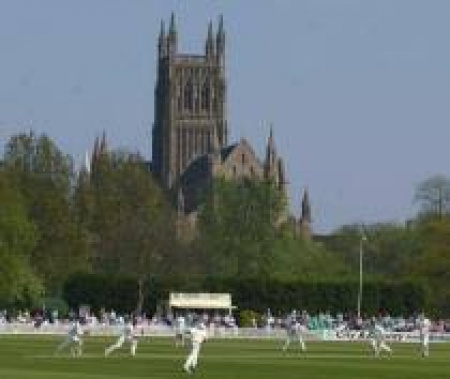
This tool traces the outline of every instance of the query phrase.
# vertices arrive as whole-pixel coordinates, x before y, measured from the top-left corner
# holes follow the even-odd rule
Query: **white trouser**
[[[283,351],[286,351],[290,345],[293,340],[294,343],[296,339],[297,340],[302,351],[305,351],[306,349],[305,343],[304,342],[303,337],[301,333],[289,333],[288,331],[284,346],[283,347]]]
[[[202,343],[193,341],[191,351],[185,362],[184,367],[186,369],[196,368],[201,345],[201,344]]]
[[[372,349],[375,355],[378,356],[382,350],[383,351],[392,352],[391,348],[388,346],[384,340],[375,339],[371,339],[370,342]]]
[[[184,333],[181,331],[177,331],[175,334],[175,345],[177,346],[182,345],[180,346],[184,346]]]
[[[77,336],[67,336],[59,346],[57,347],[56,352],[57,353],[61,351],[67,347],[70,346],[70,351],[72,356],[80,356],[82,353],[82,340]]]
[[[421,354],[424,356],[428,356],[429,354],[429,334],[427,333],[425,334],[421,334],[420,338],[421,350]]]
[[[113,351],[122,347],[125,341],[130,343],[130,349],[131,355],[135,356],[137,345],[137,339],[132,337],[128,337],[126,338],[125,336],[121,335],[118,339],[115,344],[112,345],[105,350],[105,355],[107,356],[113,352]]]

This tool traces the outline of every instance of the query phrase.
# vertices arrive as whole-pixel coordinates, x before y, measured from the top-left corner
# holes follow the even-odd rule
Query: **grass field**
[[[204,344],[199,361],[199,368],[194,375],[185,374],[181,369],[187,352],[184,348],[175,348],[169,339],[144,338],[140,340],[136,357],[130,357],[127,349],[117,351],[107,358],[103,358],[104,347],[113,342],[113,338],[85,338],[85,350],[82,358],[71,358],[66,351],[55,357],[52,353],[62,338],[50,337],[0,336],[0,379],[91,379],[122,378],[126,379],[145,378],[159,379],[174,378],[251,379],[297,379],[301,378],[316,379],[366,379],[370,378],[383,379],[427,379],[450,378],[450,344],[431,344],[431,356],[425,360],[417,356],[417,346],[410,344],[393,344],[394,354],[392,358],[374,358],[370,356],[367,344],[353,342],[345,343],[310,342],[306,353],[299,353],[292,351],[285,353],[281,352],[282,340],[209,340]]]

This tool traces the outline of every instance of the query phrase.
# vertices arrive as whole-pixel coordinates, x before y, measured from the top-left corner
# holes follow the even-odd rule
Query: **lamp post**
[[[366,236],[365,236],[363,231],[361,229],[361,234],[359,244],[359,286],[357,304],[357,317],[360,318],[361,316],[362,292],[363,292],[363,244],[365,240],[366,242]]]

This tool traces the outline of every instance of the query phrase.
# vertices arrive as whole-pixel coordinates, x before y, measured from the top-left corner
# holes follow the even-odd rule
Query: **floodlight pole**
[[[365,235],[362,233],[360,237],[359,250],[359,286],[357,304],[357,317],[360,318],[361,316],[362,293],[363,291],[363,243],[366,239]]]

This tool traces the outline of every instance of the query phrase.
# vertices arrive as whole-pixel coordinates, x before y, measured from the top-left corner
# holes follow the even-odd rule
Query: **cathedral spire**
[[[106,154],[108,149],[106,137],[106,131],[103,131],[102,137],[99,148],[99,154]]]
[[[94,145],[92,154],[91,161],[94,162],[96,161],[99,155],[99,142],[98,137],[96,137],[94,143]]]
[[[176,28],[175,15],[173,11],[171,14],[171,16],[169,30],[169,36],[176,36],[177,33]]]
[[[177,50],[177,32],[176,25],[175,16],[174,12],[172,12],[170,22],[168,34],[167,39],[167,43],[168,55],[172,55],[176,54]]]
[[[217,40],[220,41],[225,41],[225,35],[223,23],[223,17],[222,13],[219,17],[219,22],[217,34]]]
[[[277,164],[277,159],[274,140],[273,133],[273,126],[271,123],[270,130],[266,150],[266,154],[264,166],[265,174],[265,178],[268,180],[279,179],[276,178]]]
[[[216,38],[216,42],[217,56],[218,60],[222,65],[223,67],[225,60],[225,33],[223,23],[223,15],[219,15],[219,24],[217,33]]]
[[[312,238],[311,224],[312,220],[311,213],[311,207],[310,205],[308,189],[305,189],[302,200],[301,207],[301,213],[300,218],[298,222],[298,230],[300,237],[304,240],[311,240]]]
[[[160,32],[158,40],[158,47],[159,55],[160,59],[161,57],[165,56],[166,52],[165,50],[166,40],[165,27],[164,20],[161,20],[161,25]]]
[[[306,222],[311,223],[312,219],[311,214],[311,209],[308,189],[306,188],[303,195],[301,209],[301,220],[308,221]]]
[[[212,21],[210,21],[208,27],[208,31],[205,49],[206,55],[208,57],[212,56],[214,53],[214,49],[213,30]]]

